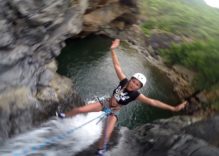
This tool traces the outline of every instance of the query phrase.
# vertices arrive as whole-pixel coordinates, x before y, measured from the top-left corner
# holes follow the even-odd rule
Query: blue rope
[[[51,144],[56,143],[60,141],[65,139],[68,135],[79,129],[88,124],[99,118],[101,118],[105,116],[109,116],[107,115],[111,114],[111,109],[107,108],[109,109],[104,110],[106,109],[102,110],[104,111],[104,114],[102,114],[95,118],[86,122],[78,127],[77,127],[73,129],[71,129],[62,134],[60,134],[56,136],[54,136],[46,140],[42,143],[41,144],[29,147],[27,147],[20,151],[16,151],[12,153],[12,156],[23,156],[28,154],[33,153]]]

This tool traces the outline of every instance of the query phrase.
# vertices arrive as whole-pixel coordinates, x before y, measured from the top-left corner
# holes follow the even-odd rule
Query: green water
[[[85,101],[89,101],[95,96],[107,95],[111,95],[113,90],[117,85],[119,81],[114,70],[109,49],[111,43],[111,39],[101,36],[91,36],[84,39],[70,40],[67,41],[67,45],[62,51],[60,55],[57,59],[59,64],[58,68],[58,72],[62,75],[64,75],[72,79],[76,89],[80,95]],[[146,75],[148,81],[145,87],[139,91],[149,97],[158,99],[171,104],[175,105],[178,101],[176,96],[172,90],[171,84],[165,76],[165,75],[158,70],[147,62],[143,55],[134,50],[127,45],[122,43],[120,47],[116,52],[123,70],[127,77],[130,78],[133,73],[140,72]],[[119,116],[119,120],[118,125],[122,126],[126,126],[132,128],[145,123],[161,118],[165,118],[169,117],[173,115],[171,112],[162,110],[148,106],[137,101],[135,101],[124,107],[123,107]]]

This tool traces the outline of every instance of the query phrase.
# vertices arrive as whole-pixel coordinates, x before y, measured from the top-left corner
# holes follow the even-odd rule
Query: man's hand
[[[115,39],[112,43],[111,47],[110,48],[110,49],[114,49],[118,47],[120,44],[120,39]]]
[[[177,112],[185,108],[185,107],[188,103],[189,102],[185,101],[175,107],[175,111]]]

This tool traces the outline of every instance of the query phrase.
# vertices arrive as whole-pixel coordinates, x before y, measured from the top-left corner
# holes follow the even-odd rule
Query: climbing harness
[[[101,121],[105,119],[105,118],[111,114],[112,114],[112,110],[109,108],[105,108],[104,107],[103,112],[107,113],[105,115],[100,118],[96,124],[97,124]]]
[[[51,144],[56,143],[60,141],[65,139],[68,135],[79,129],[88,124],[96,120],[97,119],[103,119],[101,118],[106,117],[112,113],[111,109],[108,108],[103,110],[104,112],[104,113],[95,118],[88,121],[77,127],[73,129],[71,129],[67,131],[66,132],[52,137],[47,139],[43,142],[40,144],[24,148],[22,150],[18,150],[12,153],[12,156],[23,156],[27,155],[31,153],[33,153]]]

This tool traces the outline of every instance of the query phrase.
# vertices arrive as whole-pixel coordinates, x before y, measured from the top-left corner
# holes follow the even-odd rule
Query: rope
[[[28,154],[33,153],[51,144],[56,143],[60,141],[65,139],[68,135],[79,129],[88,124],[99,118],[103,118],[104,116],[108,116],[111,112],[111,110],[109,109],[105,110],[103,110],[104,112],[104,114],[102,114],[95,118],[86,122],[79,126],[73,129],[71,129],[62,134],[57,135],[50,138],[46,140],[42,143],[34,146],[27,147],[23,149],[18,151],[18,150],[12,153],[12,156],[24,156]]]

